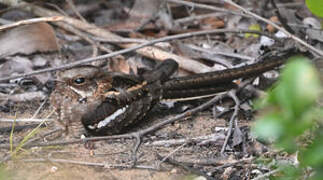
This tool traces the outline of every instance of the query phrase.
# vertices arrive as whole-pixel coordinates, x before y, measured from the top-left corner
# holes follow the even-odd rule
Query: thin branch
[[[199,20],[211,17],[216,17],[223,16],[224,13],[210,13],[208,14],[196,15],[192,15],[184,18],[176,19],[174,22],[178,24],[182,24],[187,23],[191,21]]]
[[[76,8],[76,7],[72,0],[66,0],[66,1],[72,10],[83,22],[87,22],[85,19]]]
[[[211,134],[209,135],[205,135],[196,137],[186,138],[176,139],[162,140],[154,141],[147,143],[143,144],[146,146],[163,146],[167,147],[171,146],[180,145],[188,143],[194,143],[200,145],[204,144],[204,142],[208,141],[212,141],[212,142],[216,141],[220,141],[224,140],[224,135],[222,134]]]
[[[248,16],[239,12],[237,12],[230,10],[222,8],[220,8],[208,5],[197,3],[191,2],[180,0],[166,0],[169,2],[173,3],[180,4],[192,7],[193,8],[199,8],[211,10],[221,12],[223,12],[236,15],[244,17],[251,17],[249,16]]]
[[[30,24],[42,22],[51,22],[62,21],[64,17],[62,16],[55,16],[51,17],[47,17],[35,18],[24,20],[19,21],[11,24],[8,24],[0,26],[0,32],[7,29],[16,27],[18,26]]]
[[[275,0],[270,0],[270,1],[272,5],[275,10],[274,10],[276,15],[278,18],[281,24],[289,33],[294,34],[295,32],[288,24],[287,19],[282,16],[280,12],[278,7],[277,6],[275,2]]]
[[[31,118],[32,119],[33,119],[38,115],[40,111],[44,106],[46,103],[48,99],[48,97],[46,97],[46,98],[41,104],[35,112]]]
[[[159,169],[161,164],[161,163],[165,162],[169,157],[170,159],[170,155],[171,156],[176,152],[183,148],[184,146],[188,144],[189,143],[186,143],[182,144],[182,145],[178,147],[174,150],[168,154],[158,162],[157,163],[157,169]]]
[[[178,166],[188,171],[193,173],[204,177],[208,180],[214,180],[216,179],[212,177],[207,175],[207,174],[203,172],[199,169],[190,167],[186,165],[186,164],[175,160],[170,158],[166,158],[165,161],[166,162],[175,166]],[[166,157],[163,157],[158,154],[157,155],[158,159],[162,160],[163,159]]]
[[[236,96],[236,94],[235,96],[236,90],[231,90],[230,92],[229,90],[229,95],[235,102],[234,112],[233,113],[230,120],[228,132],[221,150],[221,154],[224,154],[225,149],[228,143],[228,141],[231,135],[232,135],[233,125],[234,122],[237,116],[239,110],[240,102]],[[236,126],[235,128],[237,128]]]
[[[26,123],[35,122],[39,123],[45,120],[48,122],[49,121],[53,121],[53,119],[45,119],[29,118],[20,118],[16,119],[4,118],[0,118],[0,123],[5,122],[13,123],[14,121],[17,122],[24,122]]]
[[[68,164],[72,164],[90,166],[96,166],[104,168],[110,168],[108,169],[115,168],[133,168],[142,169],[155,170],[159,170],[151,166],[142,166],[138,165],[133,167],[134,166],[128,165],[116,164],[100,163],[88,162],[84,161],[80,161],[61,159],[50,159],[52,158],[47,159],[43,158],[38,158],[40,159],[26,159],[22,161],[27,162],[51,162]]]
[[[259,176],[251,180],[260,180],[265,179],[270,176],[277,173],[283,169],[278,168],[278,169],[273,170],[269,172]]]

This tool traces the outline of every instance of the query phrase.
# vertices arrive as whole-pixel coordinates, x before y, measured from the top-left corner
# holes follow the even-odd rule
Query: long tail
[[[239,78],[244,78],[253,77],[275,68],[283,64],[290,57],[296,53],[296,48],[291,48],[286,50],[276,51],[272,51],[263,55],[258,58],[258,62],[253,64],[235,68],[212,72],[197,74],[189,76],[181,77],[170,79],[163,84],[163,98],[178,98],[185,97],[198,96],[205,95],[213,93],[222,92],[237,87],[232,81]]]

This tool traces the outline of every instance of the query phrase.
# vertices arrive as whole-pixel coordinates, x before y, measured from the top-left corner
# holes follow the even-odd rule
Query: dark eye
[[[73,81],[77,84],[81,84],[85,82],[85,78],[78,78]]]

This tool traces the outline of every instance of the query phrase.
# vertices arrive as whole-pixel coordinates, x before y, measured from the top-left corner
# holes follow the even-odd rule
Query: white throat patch
[[[70,87],[72,90],[83,98],[85,98],[89,97],[93,95],[93,92],[89,91],[85,91],[79,90],[71,86]]]

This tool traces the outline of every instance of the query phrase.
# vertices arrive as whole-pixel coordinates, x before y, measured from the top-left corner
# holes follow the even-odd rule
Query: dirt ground
[[[180,166],[173,166],[158,159],[158,155],[164,157],[169,157],[180,162],[188,162],[197,163],[217,159],[216,163],[209,166],[202,166],[198,165],[192,167],[212,174],[217,177],[221,177],[224,169],[217,171],[215,167],[220,166],[226,163],[238,161],[242,157],[242,152],[234,151],[229,152],[227,157],[222,159],[220,153],[228,123],[223,119],[214,119],[211,111],[205,111],[199,113],[191,118],[184,119],[169,125],[162,129],[151,134],[144,136],[143,141],[137,153],[137,163],[135,168],[130,167],[133,161],[132,156],[132,152],[135,141],[131,139],[123,139],[100,141],[94,142],[94,148],[89,149],[82,143],[44,147],[35,147],[21,151],[9,161],[5,165],[5,169],[13,179],[73,179],[119,179],[130,180],[149,179],[153,180],[164,179],[194,179],[198,176]],[[134,131],[144,128],[174,115],[175,114],[171,114],[164,117],[161,115],[152,115],[151,119],[133,130]],[[176,140],[193,138],[212,135],[216,138],[184,143],[180,142],[174,145],[170,145],[165,143]],[[32,129],[19,132],[13,134],[14,142],[20,142]],[[10,133],[1,134],[2,144],[9,144]],[[34,108],[29,108],[31,109],[21,114],[17,114],[17,118],[30,117],[28,112],[32,112]],[[1,155],[2,159],[8,155],[10,150],[1,147]],[[44,134],[52,129],[52,125],[47,128],[43,128],[35,137]],[[250,125],[248,121],[240,122],[241,127]],[[7,113],[2,113],[1,117],[14,118]],[[59,137],[56,141],[64,140],[64,137]],[[48,106],[43,114],[49,113]],[[43,142],[46,138],[42,138],[37,142]],[[1,126],[10,126],[9,123]],[[52,141],[52,140],[47,137],[47,141]]]

